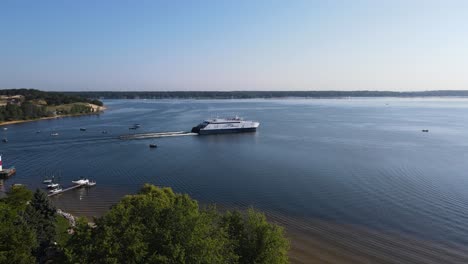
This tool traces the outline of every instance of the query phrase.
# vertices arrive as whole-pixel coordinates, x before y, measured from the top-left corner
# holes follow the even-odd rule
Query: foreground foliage
[[[13,259],[20,261],[15,263],[29,263],[33,260],[40,262],[50,261],[57,263],[202,263],[288,263],[287,253],[290,246],[281,227],[267,222],[264,215],[251,209],[244,213],[236,211],[222,214],[212,208],[200,209],[198,203],[187,195],[174,193],[170,188],[161,188],[151,185],[145,185],[138,194],[126,196],[102,217],[95,220],[95,225],[91,225],[84,219],[79,219],[68,239],[59,236],[55,231],[64,227],[58,228],[54,209],[41,191],[28,195],[22,190],[16,190],[5,199],[0,199],[0,206],[8,210],[2,210],[0,228],[0,263],[12,263],[6,260]],[[32,197],[31,202],[25,206],[27,197]],[[58,241],[58,246],[54,247],[52,241]],[[9,229],[1,228],[8,225]]]

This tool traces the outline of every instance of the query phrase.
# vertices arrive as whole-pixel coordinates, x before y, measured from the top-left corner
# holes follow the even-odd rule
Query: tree
[[[32,251],[36,248],[37,244],[34,232],[19,216],[16,209],[10,207],[10,205],[6,203],[0,203],[0,264],[14,263],[23,264],[35,263],[35,258],[32,254]]]
[[[67,254],[71,257],[69,262],[90,263],[233,263],[235,259],[226,232],[218,225],[214,224],[217,220],[211,212],[204,212],[199,210],[198,203],[187,196],[173,193],[170,188],[160,188],[146,184],[138,195],[128,195],[104,216],[96,220],[97,227],[92,229],[86,226],[79,225],[77,229],[77,236],[73,235],[67,248],[72,250]],[[92,230],[90,235],[88,230]]]
[[[70,263],[284,263],[288,263],[287,252],[290,243],[283,237],[283,229],[273,224],[268,223],[264,215],[256,212],[251,209],[245,215],[238,212],[222,215],[213,208],[201,210],[197,202],[186,195],[176,194],[169,188],[161,188],[151,185],[145,185],[138,194],[126,196],[103,217],[96,219],[96,227],[92,228],[83,221],[79,221],[71,238],[65,248],[65,254]]]
[[[6,198],[0,200],[4,203],[8,204],[10,207],[19,211],[24,211],[27,206],[28,202],[32,199],[33,195],[33,193],[25,187],[23,186],[13,186],[9,191]]]
[[[30,203],[26,208],[24,214],[24,218],[27,224],[35,231],[36,235],[37,243],[39,247],[35,252],[36,257],[40,260],[44,257],[46,253],[46,249],[50,247],[53,243],[56,235],[55,223],[56,225],[56,209],[51,203],[44,191],[37,189]]]
[[[235,252],[239,257],[239,263],[258,263],[273,264],[288,263],[288,259],[289,241],[284,236],[284,232],[282,227],[267,222],[265,215],[250,208],[245,215],[237,211],[226,213],[223,217],[223,223],[228,232],[230,238],[235,246]]]

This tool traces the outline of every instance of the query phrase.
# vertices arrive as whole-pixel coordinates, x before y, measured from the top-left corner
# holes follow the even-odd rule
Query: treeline
[[[76,115],[83,114],[92,113],[93,111],[92,107],[84,104],[74,104],[70,106],[62,107],[59,106],[51,109],[50,107],[41,105],[36,105],[30,102],[25,102],[19,105],[15,104],[8,104],[5,106],[0,107],[0,122],[9,121],[24,120],[28,120],[41,118],[46,117],[52,117],[58,115]]]
[[[405,92],[379,91],[225,91],[227,92],[219,91],[153,91],[119,92],[111,91],[83,92],[66,92],[66,94],[77,96],[82,96],[88,98],[121,99],[239,99],[262,98],[283,98],[290,97],[313,98],[332,98],[355,97],[428,97],[451,96],[468,96],[468,90],[441,90],[439,91]]]
[[[9,121],[36,119],[46,117],[50,117],[58,115],[74,115],[91,113],[95,110],[87,104],[89,103],[101,106],[104,104],[100,101],[95,99],[88,99],[84,97],[76,95],[70,95],[54,92],[45,92],[33,89],[8,89],[6,90],[0,90],[0,103],[4,103],[0,108],[0,122]]]
[[[90,99],[96,97],[86,97],[81,95],[75,94],[67,94],[60,92],[47,92],[34,89],[4,89],[0,91],[0,96],[4,95],[5,96],[10,96],[21,95],[25,97],[25,101],[42,100],[46,102],[48,106],[53,106],[65,104],[78,103],[78,102],[95,104],[102,107],[103,103],[96,99]]]
[[[56,216],[55,209],[44,192],[38,190],[33,194],[22,186],[13,187],[6,198],[0,199],[0,263],[162,263],[270,263],[275,264],[288,263],[289,242],[284,236],[284,232],[282,228],[267,221],[264,215],[251,209],[246,212],[237,211],[221,213],[214,208],[201,209],[196,201],[185,195],[175,193],[169,188],[161,188],[151,185],[145,185],[138,194],[126,196],[102,217],[95,219],[93,225],[81,218],[67,231],[60,222],[64,219]]]

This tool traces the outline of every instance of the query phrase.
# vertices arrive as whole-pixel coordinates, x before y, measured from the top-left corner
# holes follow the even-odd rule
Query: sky
[[[195,1],[168,0],[164,1],[150,0],[48,1],[0,0],[0,88],[33,88],[55,91],[166,91],[181,90],[185,91],[280,90],[384,90],[404,91],[468,89],[468,1],[394,0],[344,0],[340,1],[288,0],[203,0]]]

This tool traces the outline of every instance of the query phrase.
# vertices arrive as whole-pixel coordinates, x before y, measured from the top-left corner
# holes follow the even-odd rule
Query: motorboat
[[[79,185],[84,185],[89,183],[89,180],[85,178],[80,178],[82,179],[72,181],[72,183]]]

